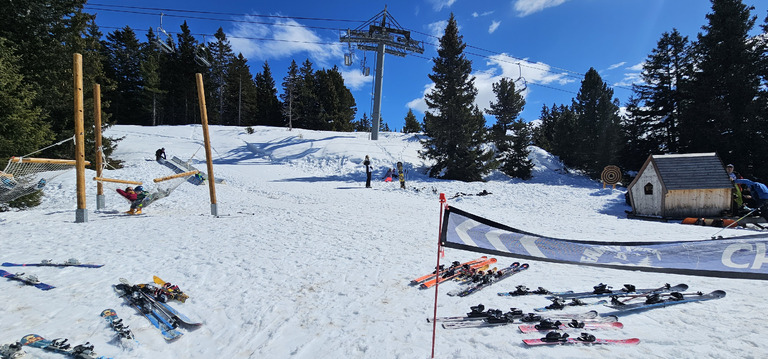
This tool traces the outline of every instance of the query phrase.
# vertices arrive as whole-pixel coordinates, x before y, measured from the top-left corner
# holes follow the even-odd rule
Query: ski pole
[[[764,203],[763,205],[754,209],[753,209],[748,213],[735,221],[727,226],[723,228],[714,234],[712,235],[711,239],[717,239],[716,236],[719,233],[737,223],[750,215],[754,212],[766,205]]]

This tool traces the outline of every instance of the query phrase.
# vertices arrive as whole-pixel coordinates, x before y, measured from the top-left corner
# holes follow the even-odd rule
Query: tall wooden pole
[[[211,205],[211,214],[214,216],[218,216],[215,188],[215,180],[213,171],[211,147],[208,128],[208,124],[203,78],[201,73],[196,73],[196,79],[198,94],[198,99],[200,111],[202,128],[203,129],[205,153],[206,153],[207,173]]]
[[[96,166],[96,177],[102,177],[102,144],[101,121],[101,105],[100,84],[94,84],[94,118],[95,134],[96,156],[95,162]],[[103,209],[105,206],[105,197],[103,191],[103,184],[101,181],[97,181],[97,210]]]
[[[77,197],[76,223],[80,223],[87,222],[86,198],[85,193],[85,166],[84,143],[84,104],[82,69],[82,55],[76,52],[73,57],[74,110],[75,138],[76,151],[75,155],[76,167]]]

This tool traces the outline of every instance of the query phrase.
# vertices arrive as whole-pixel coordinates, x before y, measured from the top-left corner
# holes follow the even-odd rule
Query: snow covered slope
[[[98,354],[119,358],[429,358],[433,326],[424,320],[432,314],[435,292],[409,286],[409,280],[431,271],[435,266],[440,206],[438,193],[446,193],[450,205],[526,231],[561,238],[615,241],[707,239],[719,229],[626,219],[623,190],[603,189],[599,183],[562,171],[556,159],[535,147],[532,156],[536,163],[533,180],[520,182],[493,172],[486,182],[466,183],[431,179],[424,175],[427,165],[418,156],[420,145],[417,136],[382,132],[379,141],[369,141],[366,134],[325,132],[259,127],[250,135],[241,127],[211,127],[215,177],[227,182],[216,186],[219,218],[212,217],[208,186],[181,185],[168,197],[151,204],[141,216],[127,216],[128,203],[107,185],[106,209],[96,212],[94,170],[87,170],[88,223],[75,223],[75,173],[63,174],[46,187],[43,205],[30,210],[0,213],[0,262],[64,261],[69,258],[105,264],[103,268],[3,268],[31,273],[57,288],[45,291],[0,278],[0,344],[11,343],[32,332],[49,338],[66,337],[74,344],[90,341]],[[543,296],[499,297],[496,292],[513,290],[517,284],[554,290],[587,290],[602,282],[618,288],[627,282],[643,288],[683,282],[698,291],[726,290],[725,299],[655,310],[621,318],[624,329],[593,333],[606,338],[641,338],[638,346],[525,347],[521,339],[536,338],[540,334],[521,334],[514,325],[481,329],[437,330],[436,358],[583,358],[587,357],[686,358],[763,357],[768,350],[763,321],[759,315],[768,290],[763,282],[611,270],[531,261],[528,270],[469,297],[447,297],[455,283],[440,286],[438,315],[462,315],[478,304],[506,310],[515,306],[527,312],[550,303]],[[153,179],[173,173],[153,160],[154,151],[163,146],[167,152],[206,170],[201,126],[156,127],[114,126],[104,135],[123,138],[114,156],[124,161],[124,168],[106,171],[105,177],[143,181],[151,189]],[[178,310],[205,323],[197,330],[184,330],[179,340],[168,344],[146,319],[116,296],[112,288],[122,276],[135,283],[151,282],[153,274],[178,285],[192,297],[184,304],[171,302]],[[139,345],[121,347],[99,314],[112,307],[135,332]],[[408,171],[406,191],[379,178],[400,160]],[[373,189],[364,189],[365,173],[361,162],[369,154],[375,167]],[[479,254],[448,249],[443,262],[476,258]],[[27,347],[32,358],[62,357]],[[731,228],[720,235],[729,236],[755,233]],[[498,267],[510,265],[513,259],[498,257]],[[484,190],[491,195],[474,196]]]

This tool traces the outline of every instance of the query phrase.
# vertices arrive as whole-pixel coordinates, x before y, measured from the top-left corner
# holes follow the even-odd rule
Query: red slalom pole
[[[434,358],[435,350],[437,307],[438,294],[439,278],[440,258],[442,253],[441,236],[443,215],[446,199],[444,193],[440,193],[440,215],[438,235],[438,245],[436,270],[435,273],[438,280],[435,284],[435,298],[434,303],[433,324],[432,349],[431,358]]]

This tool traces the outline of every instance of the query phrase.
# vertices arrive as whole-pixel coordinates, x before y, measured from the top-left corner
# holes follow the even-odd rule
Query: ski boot
[[[135,214],[136,210],[137,209],[131,208],[130,210],[125,212],[127,214],[131,215]]]

